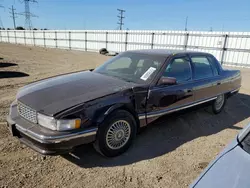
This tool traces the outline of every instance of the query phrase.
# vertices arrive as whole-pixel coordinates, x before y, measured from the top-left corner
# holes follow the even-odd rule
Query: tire
[[[226,95],[224,94],[217,96],[217,99],[213,101],[213,102],[210,108],[212,109],[210,111],[215,114],[216,114],[220,113],[223,109],[226,103]]]
[[[136,128],[137,130],[136,122],[132,114],[124,110],[117,110],[109,115],[102,123],[99,127],[96,140],[94,143],[94,147],[96,151],[103,155],[107,157],[114,157],[119,155],[123,153],[129,148],[133,141],[136,136]]]

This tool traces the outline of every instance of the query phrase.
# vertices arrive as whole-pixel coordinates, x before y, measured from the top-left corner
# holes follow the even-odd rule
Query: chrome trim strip
[[[146,117],[146,115],[138,115],[139,120],[147,118]]]
[[[175,108],[170,110],[163,110],[155,112],[149,113],[148,112],[147,118],[150,118],[164,115],[175,112],[181,110],[188,108],[204,103],[211,101],[216,99],[218,97],[214,97],[209,99],[208,99],[200,101],[201,102],[196,102],[189,105],[184,106]]]
[[[231,90],[231,94],[239,91],[241,89],[239,88],[236,89],[232,91]]]
[[[151,112],[152,115],[138,115],[139,120],[153,117],[158,116],[166,115],[167,114],[181,110],[191,107],[204,103],[211,101],[217,98],[217,97],[218,96],[214,97],[200,101],[189,104],[185,106],[181,106],[173,109],[161,110],[160,112],[160,110],[156,112]],[[234,90],[223,93],[220,94],[222,94],[229,93],[227,92],[233,93],[239,91],[241,87],[238,88]],[[219,93],[218,95],[220,95]],[[148,114],[150,114],[149,112]],[[156,114],[153,114],[154,113]]]
[[[16,129],[24,134],[29,137],[41,143],[59,143],[65,141],[69,141],[69,140],[81,137],[85,137],[95,135],[97,132],[98,128],[95,128],[78,132],[65,135],[57,136],[49,136],[38,134],[28,129],[24,128],[17,124],[16,125]]]

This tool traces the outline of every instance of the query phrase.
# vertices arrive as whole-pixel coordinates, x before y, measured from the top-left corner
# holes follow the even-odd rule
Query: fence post
[[[8,43],[10,43],[9,34],[9,30],[7,30]]]
[[[35,32],[33,30],[33,40],[34,46],[36,46],[35,39]]]
[[[55,31],[55,42],[56,48],[58,48],[57,39],[57,31]]]
[[[107,50],[108,46],[108,32],[106,32],[106,37],[105,41],[106,39],[106,45],[105,47]]]
[[[87,31],[85,31],[85,51],[87,51]]]
[[[184,43],[184,50],[187,50],[188,42],[189,37],[189,33],[186,33]]]
[[[71,32],[69,30],[69,48],[71,51]]]
[[[155,33],[152,33],[151,45],[151,49],[153,49],[154,41],[154,37]]]
[[[24,29],[24,42],[26,46],[26,31]]]
[[[43,35],[44,43],[44,47],[46,47],[46,40],[45,35],[45,31],[43,31]]]
[[[15,42],[16,45],[17,43],[16,30],[14,30]]]
[[[0,35],[1,41],[0,42],[4,42],[2,40],[2,30],[0,30]]]
[[[227,49],[227,45],[228,35],[227,33],[224,37],[224,41],[222,50],[221,61],[221,65],[223,65],[224,61],[225,52]]]
[[[127,51],[127,47],[128,39],[128,32],[126,32],[125,35],[125,51]]]

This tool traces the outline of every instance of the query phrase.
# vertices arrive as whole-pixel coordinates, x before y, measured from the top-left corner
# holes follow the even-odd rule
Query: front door
[[[183,56],[173,58],[167,64],[165,69],[162,73],[161,77],[172,77],[176,78],[177,82],[175,85],[158,85],[153,86],[149,89],[147,105],[146,110],[147,123],[149,123],[161,116],[184,108],[188,105],[193,103],[194,98],[193,96],[192,75],[191,64],[188,57],[181,55]]]

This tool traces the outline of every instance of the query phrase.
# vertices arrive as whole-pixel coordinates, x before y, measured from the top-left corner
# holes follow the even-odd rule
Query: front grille
[[[18,103],[18,112],[20,116],[29,121],[35,123],[37,123],[37,115],[36,111],[25,105],[19,102]]]

